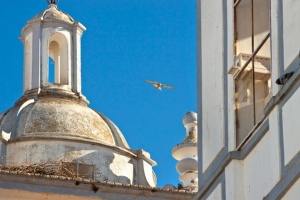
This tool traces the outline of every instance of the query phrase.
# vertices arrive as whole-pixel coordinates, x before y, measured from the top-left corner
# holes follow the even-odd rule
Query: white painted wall
[[[8,146],[7,155],[9,159],[7,164],[11,166],[24,164],[27,165],[46,162],[49,161],[56,162],[60,161],[67,162],[75,162],[95,165],[96,169],[95,174],[96,174],[95,178],[98,180],[104,180],[107,178],[111,181],[133,184],[134,174],[134,168],[136,168],[137,162],[132,155],[128,155],[116,151],[111,148],[98,145],[87,144],[79,142],[57,141],[53,140],[41,140],[33,141],[35,140],[10,143]],[[152,176],[152,171],[150,173]]]
[[[225,182],[226,188],[225,186],[226,192],[226,199],[231,200],[240,200],[245,199],[245,187],[244,168],[244,162],[242,161],[236,160],[232,160],[225,170]]]
[[[206,200],[221,200],[222,198],[222,185],[220,182],[218,185],[214,190],[208,197]]]
[[[294,184],[282,198],[281,200],[294,200],[299,199],[300,183],[300,179],[298,179]]]
[[[278,143],[278,135],[267,132],[260,142],[256,146],[246,158],[245,157],[244,163],[245,199],[260,199],[264,196],[266,196],[279,180],[280,176],[280,163],[278,147],[276,144]]]
[[[27,35],[25,40],[24,43],[24,68],[23,87],[23,91],[25,91],[31,88],[32,82],[32,44],[33,46],[32,39],[32,33],[31,33]]]
[[[286,101],[288,102],[283,102],[282,109],[282,126],[284,147],[284,164],[288,164],[290,161],[300,150],[299,146],[300,136],[299,132],[300,126],[299,122],[295,119],[299,119],[300,107],[297,105],[299,105],[300,97],[300,91],[298,88],[293,95]]]
[[[300,45],[300,41],[299,37],[300,33],[300,26],[298,26],[300,17],[299,7],[300,9],[300,1],[296,0],[284,0],[283,3],[283,35],[284,41],[283,45],[284,55],[284,69],[287,69],[294,59],[299,57]]]
[[[224,48],[223,44],[224,40],[224,31],[222,14],[223,16],[223,1],[215,0],[211,0],[209,1],[201,1],[201,29],[206,31],[202,31],[201,42],[202,53],[201,57],[202,61],[200,65],[202,72],[201,80],[199,85],[202,89],[202,105],[200,105],[202,109],[202,125],[199,126],[202,130],[202,137],[199,143],[202,147],[202,151],[203,158],[202,163],[204,172],[218,154],[224,147],[224,105],[224,76],[226,69],[224,65],[223,54],[224,56]]]

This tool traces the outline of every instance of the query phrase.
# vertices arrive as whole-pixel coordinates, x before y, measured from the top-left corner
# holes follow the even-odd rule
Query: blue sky
[[[172,148],[183,140],[185,134],[182,119],[187,111],[196,111],[196,27],[195,0],[60,0],[58,8],[69,14],[77,21],[81,22],[87,29],[82,38],[82,92],[90,102],[90,107],[102,113],[112,120],[121,130],[132,149],[143,149],[150,153],[152,159],[156,161],[158,165],[154,168],[158,181],[158,187],[162,187],[168,183],[175,185],[180,182],[175,167],[177,161],[172,158],[171,153]],[[2,20],[0,35],[1,46],[0,51],[1,80],[0,95],[0,112],[12,107],[15,101],[22,96],[23,72],[23,45],[18,38],[26,21],[32,18],[41,11],[47,8],[46,0],[6,0],[1,2],[1,8],[0,16]],[[177,90],[166,90],[160,91],[144,81],[145,79],[158,81],[173,86]]]

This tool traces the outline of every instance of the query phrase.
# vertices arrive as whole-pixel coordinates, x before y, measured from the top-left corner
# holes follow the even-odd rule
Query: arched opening
[[[60,51],[59,44],[55,41],[51,41],[49,45],[49,52],[48,69],[48,73],[49,71],[48,77],[48,81],[51,82],[56,83],[60,83],[59,76],[60,76],[59,71],[60,73]]]
[[[48,76],[49,74],[48,78],[48,82],[56,83],[55,82],[55,62],[53,58],[49,57],[48,61],[49,65],[47,66],[49,66],[48,71]]]
[[[49,42],[49,56],[48,69],[49,67],[48,81],[50,82],[68,85],[69,84],[69,80],[68,76],[69,72],[69,61],[67,40],[65,36],[63,34],[59,33],[55,33],[51,35]],[[53,73],[53,77],[51,80],[51,74],[49,73]],[[50,68],[53,67],[53,70]]]

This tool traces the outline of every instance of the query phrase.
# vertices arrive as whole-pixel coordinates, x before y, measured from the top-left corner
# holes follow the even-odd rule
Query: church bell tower
[[[27,25],[22,30],[22,34],[20,38],[24,45],[24,79],[23,92],[33,90],[39,92],[43,87],[62,86],[70,90],[76,94],[81,94],[81,38],[82,34],[86,29],[81,23],[75,22],[71,16],[59,10],[57,6],[58,0],[47,0],[49,7],[40,13],[32,19],[28,21]],[[50,81],[50,74],[54,76]]]

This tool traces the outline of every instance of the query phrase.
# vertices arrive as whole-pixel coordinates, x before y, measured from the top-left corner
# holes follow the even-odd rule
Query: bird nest
[[[69,177],[74,178],[78,177],[78,173],[77,175],[75,168],[69,163],[61,162],[44,162],[46,163],[41,163],[28,165],[12,166],[0,166],[0,170],[4,170],[9,171],[20,173],[29,173],[45,175],[52,175]]]

